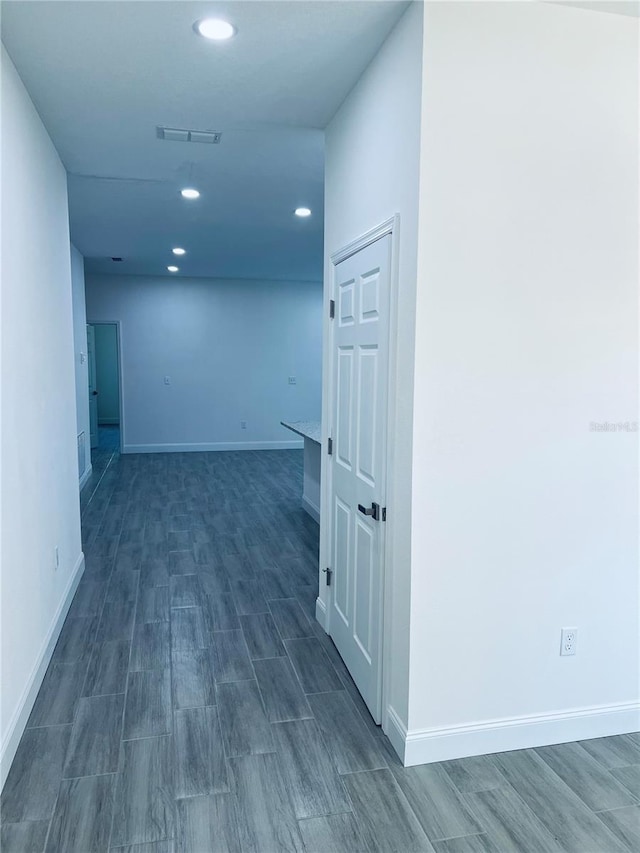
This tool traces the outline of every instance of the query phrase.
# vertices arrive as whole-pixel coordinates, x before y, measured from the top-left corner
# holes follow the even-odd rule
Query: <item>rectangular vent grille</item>
[[[84,474],[85,468],[85,432],[81,431],[77,437],[78,461],[78,468],[80,477]]]
[[[177,142],[186,142],[210,144],[219,144],[221,140],[221,132],[195,130],[172,128],[161,126],[157,126],[156,130],[158,139]]]

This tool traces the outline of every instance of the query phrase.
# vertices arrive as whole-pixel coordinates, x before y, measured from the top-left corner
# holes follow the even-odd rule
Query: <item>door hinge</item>
[[[328,444],[327,449],[328,455],[333,455],[333,439],[329,437],[328,440]]]
[[[330,300],[329,307],[329,313],[330,319],[334,319],[335,317],[335,300]]]
[[[326,585],[329,586],[331,585],[331,578],[333,573],[331,569],[330,568],[326,568],[322,571],[325,573],[326,581]]]

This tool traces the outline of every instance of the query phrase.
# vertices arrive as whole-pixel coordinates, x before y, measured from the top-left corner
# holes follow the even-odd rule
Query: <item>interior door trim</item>
[[[386,235],[397,233],[399,222],[399,215],[395,215],[352,241],[345,246],[333,253],[330,257],[333,268],[342,262]],[[333,289],[335,274],[335,269],[332,269],[332,289]],[[393,263],[394,248],[392,239],[392,246],[391,250]],[[333,294],[331,298],[336,298]]]

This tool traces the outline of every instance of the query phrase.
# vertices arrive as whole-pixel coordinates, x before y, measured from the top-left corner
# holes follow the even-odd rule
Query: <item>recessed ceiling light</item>
[[[194,25],[195,31],[202,36],[210,40],[221,41],[227,40],[233,37],[237,31],[233,25],[222,19],[208,18],[197,21]]]
[[[189,199],[197,199],[200,195],[199,191],[193,188],[185,188],[181,190],[181,194],[184,198]]]
[[[311,215],[311,210],[308,208],[304,207],[300,207],[295,210],[295,215],[301,217],[307,217]]]
[[[167,270],[170,272],[174,273],[179,271],[179,269],[177,266],[169,265],[171,266],[167,266]]]
[[[184,248],[176,247],[172,249],[173,254],[180,256],[184,255],[186,254],[186,250]]]

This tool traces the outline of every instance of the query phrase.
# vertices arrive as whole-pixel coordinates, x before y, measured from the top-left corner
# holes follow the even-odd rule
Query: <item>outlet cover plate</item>
[[[570,656],[576,654],[577,642],[577,628],[563,628],[561,631],[561,647],[560,652],[561,656]]]

